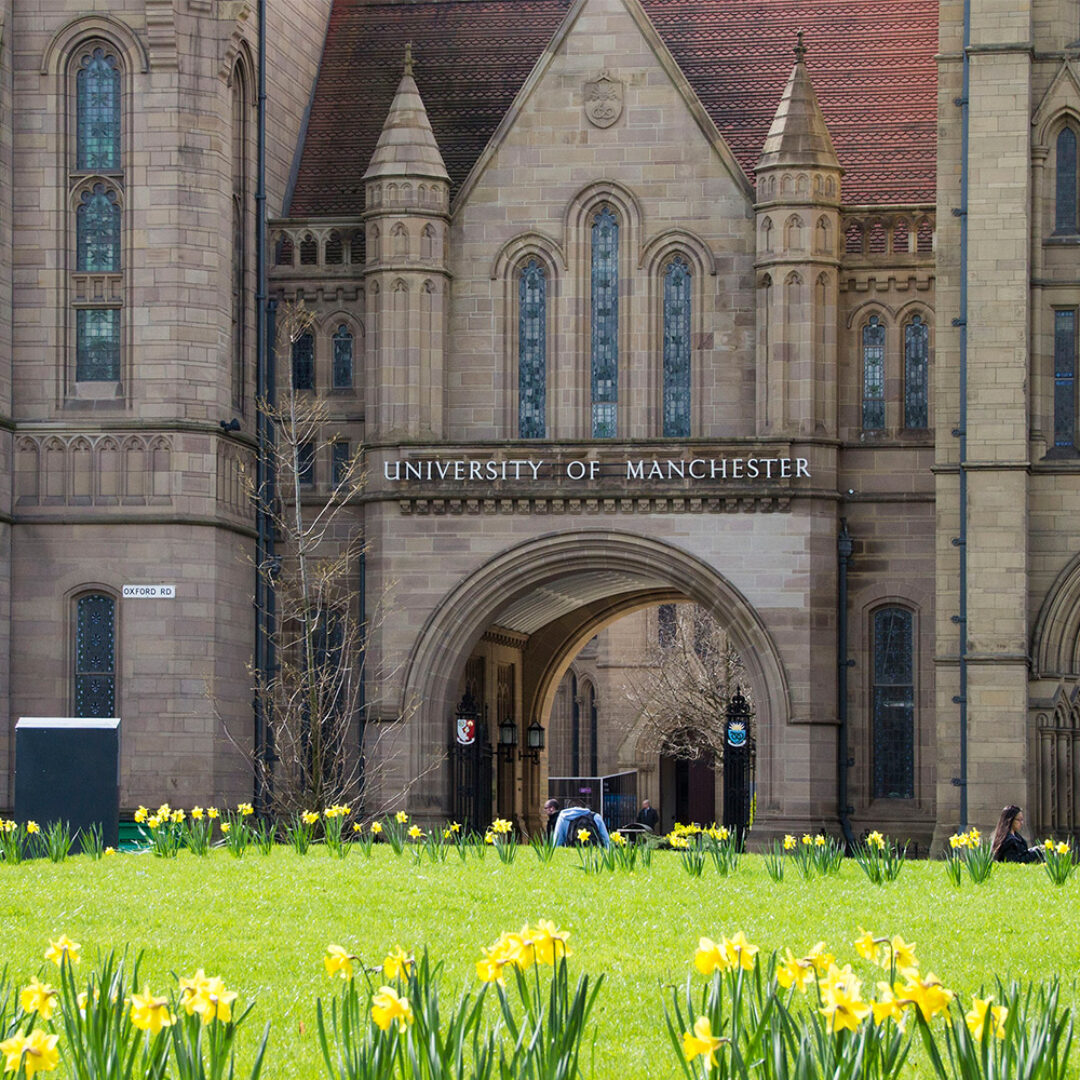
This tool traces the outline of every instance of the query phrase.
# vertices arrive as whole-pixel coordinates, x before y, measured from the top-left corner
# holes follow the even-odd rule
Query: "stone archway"
[[[528,655],[532,674],[525,688],[525,720],[546,716],[562,675],[581,646],[595,633],[628,612],[667,601],[690,601],[706,609],[724,626],[744,660],[758,710],[759,777],[766,799],[776,783],[775,737],[791,716],[788,683],[778,649],[758,613],[735,586],[712,566],[669,543],[612,530],[584,529],[535,538],[500,553],[460,582],[433,611],[415,642],[405,673],[402,712],[409,716],[408,754],[413,775],[418,775],[446,750],[449,719],[455,707],[461,673],[473,647],[489,625],[507,625],[529,635]]]

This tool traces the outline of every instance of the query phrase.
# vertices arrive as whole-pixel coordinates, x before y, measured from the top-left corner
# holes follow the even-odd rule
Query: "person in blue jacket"
[[[606,849],[610,844],[609,836],[604,821],[600,815],[584,807],[568,807],[559,812],[555,828],[555,846],[573,845],[578,839],[578,832],[582,829],[586,829],[594,840]]]

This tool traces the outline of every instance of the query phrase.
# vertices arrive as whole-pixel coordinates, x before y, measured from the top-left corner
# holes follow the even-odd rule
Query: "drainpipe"
[[[268,749],[270,724],[270,702],[258,688],[269,677],[272,667],[272,653],[270,613],[273,600],[273,589],[265,572],[273,555],[272,525],[267,512],[272,483],[269,454],[272,435],[262,407],[271,397],[268,391],[267,302],[265,158],[266,150],[266,0],[257,0],[257,158],[255,198],[256,326],[256,430],[257,451],[256,474],[255,640],[254,645],[255,666],[258,678],[254,701],[255,809],[261,816],[269,810],[270,788],[267,770],[270,764]]]
[[[959,551],[959,611],[951,617],[959,632],[959,692],[952,700],[959,708],[959,775],[952,778],[951,784],[960,790],[960,831],[968,829],[968,783],[967,748],[968,730],[967,599],[967,417],[968,220],[968,157],[969,153],[971,0],[964,0],[963,21],[962,93],[954,102],[961,110],[961,178],[960,205],[951,212],[960,220],[959,313],[951,322],[959,331],[959,409],[958,424],[951,434],[959,440],[959,534],[950,541]]]
[[[855,841],[849,816],[854,808],[849,805],[848,782],[848,770],[855,764],[850,755],[848,737],[848,669],[854,665],[854,660],[848,657],[848,566],[853,550],[853,541],[848,531],[846,518],[841,518],[841,532],[837,538],[838,571],[837,690],[838,740],[837,753],[838,799],[838,815],[846,847],[849,853],[854,849]]]

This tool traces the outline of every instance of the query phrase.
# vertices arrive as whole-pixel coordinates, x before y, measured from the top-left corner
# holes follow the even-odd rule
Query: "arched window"
[[[543,266],[536,258],[530,258],[521,270],[519,279],[518,356],[519,438],[544,438],[546,434],[546,382],[547,378],[546,345],[546,274]]]
[[[115,716],[116,664],[115,629],[115,601],[113,597],[103,593],[87,593],[77,598],[75,605],[74,632],[73,715],[77,717],[106,718]]]
[[[905,374],[904,427],[908,429],[928,429],[928,355],[929,327],[917,314],[905,327]]]
[[[885,428],[885,328],[877,315],[871,316],[862,331],[863,383],[862,425],[863,431],[879,431]]]
[[[309,330],[298,336],[292,343],[292,384],[294,390],[314,390],[315,386],[314,365],[314,336]]]
[[[658,607],[658,644],[663,649],[673,648],[676,644],[677,634],[676,604],[663,604]]]
[[[113,172],[121,169],[121,73],[117,57],[100,44],[87,51],[80,57],[76,80],[77,120],[77,170],[90,172]]]
[[[615,438],[617,434],[618,376],[618,266],[619,224],[611,209],[605,205],[594,216],[592,228],[591,281],[591,429],[593,438]]]
[[[232,190],[231,194],[233,235],[231,277],[232,307],[232,364],[231,377],[233,406],[242,412],[244,404],[244,382],[247,341],[247,248],[249,231],[247,190],[248,176],[248,99],[243,67],[238,64],[233,70],[231,132],[232,148]]]
[[[1056,145],[1055,234],[1076,234],[1078,222],[1077,213],[1078,194],[1077,185],[1077,138],[1075,130],[1068,125],[1059,132]]]
[[[690,334],[691,324],[690,268],[681,256],[674,256],[664,275],[663,339],[663,437],[689,437],[691,433],[691,407]]]
[[[1074,307],[1054,310],[1054,447],[1073,449],[1076,444],[1076,377],[1077,355],[1077,311]]]
[[[121,271],[123,182],[122,171],[122,70],[117,53],[105,42],[89,42],[73,54],[69,70],[74,76],[75,121],[74,168],[70,172],[75,219],[75,265],[77,277],[69,281],[70,296],[75,308],[75,382],[119,382],[121,378],[121,313],[123,290]],[[87,183],[89,174],[111,173],[111,184],[95,183],[91,189],[77,193],[78,186]]]
[[[332,383],[334,389],[346,389],[353,387],[353,337],[346,324],[340,324],[333,336],[333,360]]]
[[[116,191],[98,182],[91,190],[83,191],[76,213],[76,268],[80,271],[120,271],[120,228],[121,214]]]
[[[913,613],[902,607],[885,607],[873,613],[873,683],[872,688],[873,798],[914,798],[914,755],[915,725]]]

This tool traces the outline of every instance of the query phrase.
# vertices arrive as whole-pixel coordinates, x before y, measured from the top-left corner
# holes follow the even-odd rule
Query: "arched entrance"
[[[778,650],[758,613],[735,586],[713,567],[670,543],[610,530],[584,529],[533,539],[499,554],[458,584],[434,610],[417,639],[406,670],[402,709],[408,716],[409,768],[417,776],[446,754],[451,718],[460,697],[466,663],[480,639],[494,627],[519,641],[523,663],[515,719],[523,727],[547,719],[560,680],[577,652],[593,635],[628,612],[662,603],[686,601],[700,605],[723,624],[744,661],[757,709],[760,783],[765,802],[774,783],[773,733],[786,725],[790,712],[788,684]],[[449,769],[425,785],[433,813],[445,812],[450,804]],[[537,775],[528,778],[526,799],[538,798],[544,773],[542,763]]]

